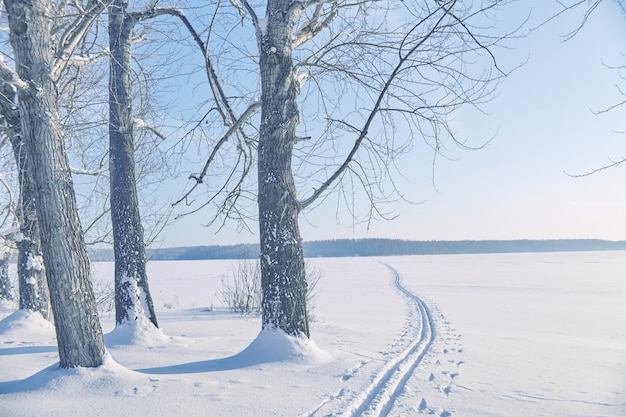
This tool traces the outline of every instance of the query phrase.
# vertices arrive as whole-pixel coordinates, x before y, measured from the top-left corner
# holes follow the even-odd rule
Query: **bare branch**
[[[242,26],[245,16],[245,12],[244,7],[241,6],[237,1],[238,0],[230,0],[231,5],[237,9],[242,21]]]
[[[109,52],[107,48],[99,53],[86,55],[74,55],[70,57],[67,63],[68,66],[81,67],[95,63],[99,60],[109,56]]]
[[[2,55],[0,55],[0,80],[8,83],[20,89],[28,89],[29,84],[21,79],[17,73],[9,68],[4,61]]]
[[[151,132],[158,137],[164,141],[167,140],[166,136],[161,133],[157,128],[148,124],[143,120],[135,118],[133,121],[133,128],[136,129],[145,129]]]
[[[104,10],[111,4],[111,0],[90,0],[85,10],[81,10],[73,22],[67,26],[63,34],[59,37],[57,45],[55,60],[51,73],[52,80],[57,80],[69,63],[71,57],[78,46],[82,41],[92,25]]]
[[[331,176],[317,189],[308,197],[300,201],[300,205],[301,209],[308,207],[328,189],[332,183],[336,181],[350,165],[354,158],[364,139],[367,137],[369,129],[380,110],[383,101],[394,80],[402,70],[405,64],[418,49],[422,45],[434,34],[447,15],[447,13],[443,13],[436,22],[427,34],[423,36],[422,40],[418,42],[403,56],[399,55],[399,61],[385,82],[383,87],[380,91],[375,103],[366,120],[362,128],[358,130],[359,134],[354,143],[352,148],[343,162]],[[406,35],[405,40],[409,35],[412,32],[435,15],[440,9],[436,9],[425,17],[413,27],[413,30]]]
[[[296,48],[312,38],[323,30],[329,27],[338,15],[339,7],[342,2],[339,0],[334,1],[331,9],[323,21],[319,21],[322,15],[323,7],[322,3],[316,5],[316,8],[310,20],[299,29],[298,29],[294,35],[293,48]]]
[[[588,172],[581,174],[572,174],[567,172],[563,172],[567,175],[574,178],[578,178],[590,176],[596,173],[612,168],[619,166],[624,163],[626,162],[626,157],[615,161],[611,160],[610,159],[610,163],[599,168],[596,168]]]
[[[470,38],[483,50],[488,53],[491,58],[495,68],[502,74],[507,75],[498,67],[497,61],[495,57],[489,48],[483,45],[476,37],[468,27],[464,21],[462,20],[454,13],[453,14],[451,10],[456,1],[455,1],[447,8],[443,5],[441,6],[443,10],[453,18],[465,31]],[[487,8],[495,7],[498,4],[495,2]],[[486,9],[482,9],[481,11],[488,10]]]
[[[103,175],[105,171],[105,170],[104,166],[99,169],[95,170],[85,170],[74,168],[70,168],[70,172],[73,174],[78,175],[101,176]]]
[[[218,78],[216,71],[205,44],[191,23],[182,10],[175,8],[155,8],[145,13],[151,17],[155,17],[161,15],[170,15],[179,18],[191,35],[203,55],[205,62],[209,84],[218,105],[217,109],[223,118],[226,125],[232,125],[237,119]]]
[[[562,9],[539,24],[530,30],[533,31],[542,27],[555,20],[566,13],[583,5],[589,4],[588,10],[586,10],[580,23],[577,27],[565,35],[564,36],[564,41],[570,40],[580,32],[593,12],[603,0],[580,0],[575,3],[567,6],[560,1],[557,2],[562,6]]]
[[[242,2],[247,12],[250,13],[254,25],[259,31],[260,29],[259,24],[259,20],[254,10],[250,5],[247,0],[242,0]]]
[[[222,146],[224,145],[233,134],[237,132],[248,119],[261,108],[261,103],[257,102],[251,104],[236,122],[221,138],[214,147],[201,172],[198,176],[192,175],[189,179],[194,179],[196,182],[189,191],[184,194],[181,198],[171,205],[174,206],[179,204],[188,198],[198,185],[202,184],[210,166],[214,160]]]

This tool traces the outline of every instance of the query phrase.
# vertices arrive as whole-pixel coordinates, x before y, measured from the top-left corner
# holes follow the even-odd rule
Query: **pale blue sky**
[[[347,213],[338,213],[331,197],[325,205],[307,213],[300,221],[303,240],[350,238],[394,238],[416,240],[507,239],[597,238],[615,240],[626,239],[626,165],[582,178],[572,178],[564,173],[583,173],[608,163],[610,158],[626,157],[626,134],[615,131],[626,131],[625,108],[618,108],[607,114],[594,115],[592,110],[600,110],[623,100],[615,86],[626,84],[620,80],[617,72],[602,63],[615,65],[626,64],[622,40],[626,38],[626,20],[614,3],[607,0],[592,16],[580,33],[565,43],[562,38],[579,24],[582,13],[573,13],[538,29],[526,38],[515,42],[515,50],[500,51],[498,57],[501,67],[510,68],[523,61],[528,61],[503,82],[495,99],[483,107],[488,115],[477,115],[468,111],[457,114],[454,125],[457,130],[477,143],[496,134],[495,139],[484,149],[477,151],[453,151],[454,161],[439,158],[435,167],[434,188],[431,167],[432,154],[427,147],[418,146],[399,163],[405,177],[397,179],[401,189],[411,201],[424,201],[420,204],[397,203],[392,207],[398,214],[396,220],[354,225]],[[160,246],[211,245],[256,242],[256,225],[252,225],[255,234],[225,229],[216,234],[216,229],[201,227],[210,213],[200,212],[180,220],[162,234]],[[522,1],[501,24],[511,24],[533,6],[533,21],[537,22],[549,14],[544,2]]]

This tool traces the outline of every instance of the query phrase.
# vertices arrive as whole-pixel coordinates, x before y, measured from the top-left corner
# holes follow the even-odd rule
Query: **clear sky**
[[[405,178],[399,178],[398,183],[408,199],[421,204],[396,203],[391,207],[398,215],[395,220],[354,225],[347,213],[338,212],[333,198],[300,219],[303,240],[350,238],[393,238],[418,240],[599,238],[613,240],[626,240],[626,165],[581,178],[573,178],[565,173],[581,174],[626,156],[626,130],[626,106],[600,115],[592,113],[618,103],[623,99],[616,86],[626,87],[618,72],[606,66],[626,65],[623,42],[626,37],[626,18],[612,1],[606,0],[575,37],[565,42],[564,37],[581,23],[582,13],[575,12],[539,28],[528,36],[513,43],[515,49],[498,51],[497,57],[502,68],[513,68],[517,63],[526,62],[502,83],[497,97],[483,107],[487,115],[459,112],[452,124],[475,144],[496,135],[486,148],[476,151],[453,151],[454,160],[438,159],[432,174],[432,154],[426,146],[418,146],[399,162]],[[161,234],[161,247],[242,243],[257,242],[256,225],[252,224],[254,234],[232,230],[202,227],[210,213],[200,212],[180,220]],[[532,7],[533,22],[537,22],[551,13],[545,5],[552,2],[523,1],[498,23],[506,25],[519,20]]]

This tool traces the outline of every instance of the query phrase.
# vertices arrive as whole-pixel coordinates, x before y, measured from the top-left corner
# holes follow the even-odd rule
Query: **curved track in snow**
[[[402,285],[400,275],[392,266],[382,263],[392,272],[394,279],[393,284],[407,300],[411,308],[408,315],[409,329],[404,333],[410,333],[412,339],[403,350],[394,357],[386,362],[383,368],[374,376],[370,385],[350,399],[348,403],[338,407],[331,415],[336,415],[346,417],[358,417],[362,416],[375,417],[386,417],[390,412],[396,400],[404,390],[407,382],[419,365],[433,343],[435,336],[435,325],[429,310],[422,300]],[[342,389],[339,393],[330,400],[346,400],[346,390]],[[308,415],[315,416],[319,408]]]

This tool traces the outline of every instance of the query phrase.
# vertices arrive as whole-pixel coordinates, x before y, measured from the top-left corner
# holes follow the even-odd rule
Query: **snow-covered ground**
[[[259,318],[226,312],[219,298],[221,276],[229,274],[236,261],[170,261],[149,263],[150,284],[162,332],[114,329],[112,313],[102,317],[109,355],[104,366],[97,369],[58,370],[54,328],[39,317],[0,306],[0,417],[40,416],[380,416],[598,416],[626,416],[626,252],[559,253],[312,259],[322,272],[313,314],[312,341],[288,339],[274,332],[260,332]],[[113,263],[95,263],[96,280],[112,279]]]

